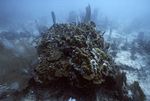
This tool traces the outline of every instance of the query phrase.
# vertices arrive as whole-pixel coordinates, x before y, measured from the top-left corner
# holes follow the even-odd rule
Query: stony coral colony
[[[51,81],[53,81],[57,80],[61,78],[65,78],[69,81],[74,85],[78,87],[84,87],[90,85],[96,84],[100,84],[104,82],[107,76],[109,76],[113,77],[114,72],[113,71],[114,67],[110,57],[107,52],[109,45],[104,39],[100,31],[98,31],[94,22],[90,21],[86,23],[79,23],[77,26],[75,23],[67,24],[57,24],[52,26],[49,30],[47,34],[43,36],[43,38],[39,46],[38,47],[38,52],[40,59],[39,65],[35,68],[36,73],[35,78],[35,80],[42,83],[43,84],[47,84]]]

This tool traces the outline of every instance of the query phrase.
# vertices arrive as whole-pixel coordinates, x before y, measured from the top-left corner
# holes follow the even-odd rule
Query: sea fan
[[[37,58],[36,49],[27,41],[29,40],[20,40],[16,43],[12,42],[11,45],[13,45],[14,48],[11,48],[5,47],[9,45],[0,43],[1,48],[0,53],[0,62],[1,60],[0,67],[0,78],[1,76],[0,83],[1,85],[5,85],[10,88],[19,91],[23,90],[24,88],[28,86],[28,81],[32,76],[34,72],[33,72],[35,61]],[[34,63],[34,64],[31,62],[32,60]],[[8,41],[7,43],[9,43]]]

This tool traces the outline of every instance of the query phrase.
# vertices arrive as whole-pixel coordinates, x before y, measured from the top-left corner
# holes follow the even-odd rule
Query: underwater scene
[[[0,101],[150,101],[150,9],[150,0],[74,0],[1,0],[0,3]]]

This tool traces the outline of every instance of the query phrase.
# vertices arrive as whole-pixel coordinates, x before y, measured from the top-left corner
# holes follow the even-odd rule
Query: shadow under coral
[[[104,95],[113,99],[115,99],[115,93],[112,87],[108,87],[108,85],[106,83],[99,86],[96,85],[92,87],[88,88],[79,88],[72,86],[69,84],[67,79],[65,78],[61,78],[60,80],[53,82],[51,82],[48,86],[44,86],[40,84],[39,84],[32,79],[30,79],[29,84],[27,88],[21,92],[16,92],[13,94],[12,95],[15,101],[21,101],[19,100],[27,98],[27,96],[34,96],[34,97],[30,99],[34,100],[38,100],[36,101],[43,100],[62,101],[67,101],[71,98],[76,100],[77,101],[96,101],[97,97],[97,96],[101,96]],[[33,93],[30,93],[31,92]],[[31,95],[28,95],[29,94]]]
[[[125,75],[124,73],[120,73],[119,75],[118,73],[119,78],[117,78],[118,81],[116,81],[116,79],[110,77],[107,77],[106,82],[102,83],[101,85],[97,85],[91,86],[87,88],[79,88],[75,86],[70,85],[70,84],[67,78],[62,78],[56,81],[54,81],[50,83],[46,86],[44,86],[41,84],[34,81],[34,79],[30,79],[27,88],[20,92],[17,91],[11,95],[14,101],[23,101],[28,99],[36,101],[52,100],[53,101],[69,101],[70,97],[71,99],[75,99],[75,101],[94,101],[109,100],[118,101],[122,100],[124,101],[128,100],[130,101],[133,99],[131,98],[125,94],[125,90],[123,90],[124,86],[120,84],[122,84],[126,82],[126,79],[121,79],[125,77]],[[134,92],[136,89],[133,83],[133,85],[128,88],[130,88],[134,89]],[[138,97],[136,94],[136,98]],[[135,98],[135,93],[134,96]],[[122,96],[121,94],[122,92]],[[126,86],[127,88],[127,85]]]

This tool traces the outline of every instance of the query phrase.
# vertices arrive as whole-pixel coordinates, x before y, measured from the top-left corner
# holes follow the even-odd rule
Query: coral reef
[[[37,57],[35,48],[28,43],[24,40],[20,41],[18,44],[8,45],[8,42],[1,42],[0,47],[2,48],[0,52],[3,57],[0,61],[7,62],[4,64],[0,64],[2,71],[1,75],[0,83],[5,84],[9,87],[10,91],[8,92],[0,93],[0,99],[2,100],[7,99],[8,94],[9,95],[8,99],[14,99],[15,101],[19,101],[22,99],[27,99],[23,97],[26,96],[30,97],[33,96],[33,100],[47,100],[49,99],[61,101],[64,100],[68,100],[71,98],[75,99],[78,101],[97,101],[104,100],[125,101],[129,100],[130,101],[138,100],[143,101],[145,100],[145,96],[137,81],[130,85],[127,84],[126,74],[120,72],[120,68],[123,68],[123,66],[114,64],[114,63],[108,53],[109,43],[106,42],[103,37],[101,31],[98,31],[94,22],[90,21],[86,23],[79,23],[77,26],[75,23],[65,24],[56,24],[49,28],[48,33],[44,34],[40,43],[37,48],[37,50],[39,57],[39,61],[37,65],[35,64],[38,62],[30,63],[30,60],[35,60]],[[6,56],[11,59],[8,61],[4,60]],[[114,44],[114,51],[116,48],[117,44]],[[14,64],[12,60],[17,61]],[[124,68],[128,68],[125,65]],[[2,67],[8,67],[6,69]],[[7,75],[11,73],[13,75]],[[11,70],[11,68],[14,69],[16,70]],[[18,92],[14,91],[17,90]],[[9,80],[9,82],[6,81]]]
[[[92,84],[100,84],[104,82],[107,76],[113,76],[113,65],[110,57],[107,53],[106,50],[108,49],[108,45],[105,46],[105,42],[100,32],[96,30],[96,26],[94,22],[90,21],[87,23],[80,23],[77,25],[73,24],[75,23],[67,24],[58,24],[54,26],[51,27],[48,32],[42,40],[40,44],[37,49],[38,51],[39,57],[40,59],[39,64],[35,69],[36,72],[35,79],[43,84],[47,84],[50,81],[54,81],[64,77],[68,79],[70,82],[79,87],[85,87]]]
[[[93,89],[94,99],[102,99],[95,95],[99,94],[100,96],[104,95],[106,100],[108,96],[112,99],[125,101],[127,100],[131,100],[135,99],[134,96],[136,96],[142,100],[143,101],[144,101],[145,97],[140,87],[137,83],[130,85],[127,84],[126,74],[120,72],[120,66],[115,64],[114,63],[110,56],[107,52],[109,45],[104,39],[101,32],[96,29],[96,26],[94,22],[90,21],[86,23],[79,23],[77,26],[75,23],[65,24],[55,24],[57,25],[51,27],[46,35],[42,38],[41,42],[37,48],[38,53],[39,57],[39,63],[35,70],[34,80],[43,86],[47,86],[52,84],[56,84],[59,82],[63,82],[71,89],[72,87],[80,90],[87,91],[90,89]],[[140,92],[139,96],[134,92]],[[101,91],[103,88],[104,92]],[[101,87],[99,88],[96,87]]]

